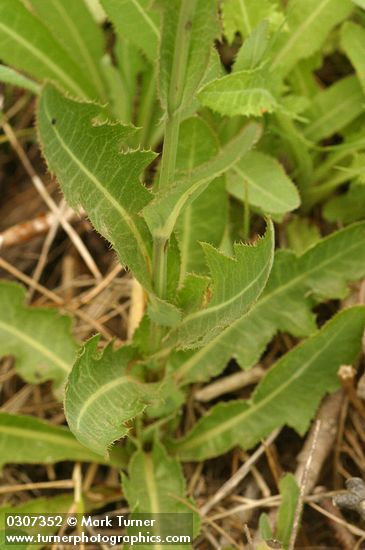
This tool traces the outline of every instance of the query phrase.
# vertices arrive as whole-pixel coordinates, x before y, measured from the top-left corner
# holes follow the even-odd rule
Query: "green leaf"
[[[162,106],[170,116],[179,109],[182,110],[193,98],[195,92],[202,80],[206,72],[211,54],[211,48],[214,38],[218,35],[217,0],[161,0],[164,10],[160,56],[159,91]]]
[[[33,93],[37,95],[40,93],[40,85],[32,80],[26,77],[15,70],[6,66],[0,64],[0,81],[9,84],[22,88],[26,89]]]
[[[185,316],[179,324],[166,337],[162,345],[174,347],[195,347],[204,345],[208,342],[248,310],[264,289],[272,266],[274,245],[274,230],[270,221],[265,237],[259,240],[255,246],[242,244],[234,244],[234,258],[226,256],[207,243],[203,245],[212,280],[212,298],[206,307]]]
[[[37,15],[73,60],[80,68],[83,74],[87,75],[92,83],[99,98],[105,99],[105,88],[102,78],[99,64],[104,52],[104,39],[103,34],[83,0],[73,1],[75,0],[27,0]]]
[[[365,308],[360,306],[347,309],[339,313],[328,322],[318,332],[283,356],[268,372],[257,387],[251,400],[222,403],[214,407],[196,423],[192,430],[184,437],[173,442],[172,447],[180,459],[186,461],[204,460],[224,453],[237,445],[245,449],[251,448],[275,429],[286,424],[293,428],[301,435],[305,433],[321,399],[325,393],[335,391],[339,384],[337,376],[338,368],[344,364],[352,364],[361,348],[361,341],[365,325]]]
[[[184,210],[182,215],[178,218],[175,231],[178,239],[181,256],[180,281],[181,287],[187,273],[208,273],[203,249],[199,242],[207,242],[218,248],[223,237],[228,213],[227,195],[225,189],[225,181],[222,179],[213,183],[189,206]],[[212,158],[218,149],[218,142],[210,127],[198,116],[184,120],[180,127],[176,166],[179,171],[185,171],[193,174],[196,167]]]
[[[365,29],[359,25],[347,20],[342,27],[341,32],[341,44],[342,48],[354,67],[364,92],[365,92]]]
[[[250,70],[254,69],[262,62],[268,47],[269,35],[268,29],[269,27],[268,22],[264,20],[253,30],[247,40],[245,40],[236,57],[234,62],[233,69],[235,72],[245,70]]]
[[[47,380],[52,380],[57,394],[60,395],[66,378],[72,367],[79,346],[73,338],[71,332],[71,318],[60,315],[57,311],[43,308],[25,307],[26,289],[15,283],[0,280],[0,301],[2,305],[0,315],[0,355],[13,355],[16,360],[16,369],[19,375],[28,382],[34,384],[42,383]]]
[[[227,189],[232,195],[242,201],[246,201],[246,188],[247,190],[247,199],[250,204],[261,209],[266,213],[281,214],[296,209],[300,204],[300,198],[297,190],[293,182],[286,174],[281,164],[274,158],[260,152],[252,151],[247,154],[228,174],[228,180]]]
[[[282,30],[278,36],[275,51],[273,58],[273,69],[280,68],[281,71],[286,74],[291,70],[300,59],[307,58],[320,49],[331,29],[347,17],[353,8],[352,4],[350,0],[292,0],[287,4],[286,21],[286,32]]]
[[[116,33],[120,37],[129,41],[142,51],[151,62],[155,62],[157,55],[158,44],[160,39],[160,15],[158,11],[151,8],[151,0],[100,0],[115,29]]]
[[[217,154],[210,160],[198,166],[191,175],[190,173],[179,179],[172,185],[158,193],[153,201],[143,210],[143,214],[151,232],[157,237],[164,239],[168,239],[174,228],[178,217],[182,214],[183,210],[193,202],[207,186],[210,181],[214,180],[234,165],[257,141],[261,134],[261,126],[255,123],[250,123],[230,142],[221,148]]]
[[[38,18],[30,13],[23,5],[20,0],[0,0],[0,48],[2,60],[11,65],[30,74],[35,78],[40,80],[49,79],[58,83],[67,91],[79,97],[95,97],[94,89],[89,80],[54,38],[49,31]]]
[[[291,474],[286,474],[284,478],[280,480],[279,485],[280,493],[282,497],[281,503],[278,512],[276,537],[282,544],[284,548],[288,548],[288,546],[293,526],[295,513],[300,490],[294,476]]]
[[[345,194],[342,194],[333,198],[326,203],[323,210],[323,216],[327,221],[334,222],[341,222],[347,224],[365,218],[365,184],[357,184],[353,183]]]
[[[47,463],[49,464],[69,460],[104,463],[105,461],[78,442],[67,428],[52,425],[40,419],[30,416],[17,415],[0,412],[0,468],[6,463],[31,464]]]
[[[265,540],[271,539],[273,538],[273,534],[272,529],[270,524],[270,520],[267,514],[265,513],[261,513],[259,519],[259,523],[258,527],[259,529],[260,537]]]
[[[355,4],[361,8],[365,10],[365,0],[352,0],[354,4]]]
[[[168,456],[164,448],[156,441],[151,452],[137,451],[132,458],[128,470],[128,476],[122,475],[123,488],[132,511],[136,513],[159,514],[181,514],[181,522],[192,527],[190,535],[198,533],[200,523],[198,514],[193,513],[186,497],[186,484],[180,462]],[[180,533],[183,525],[169,525],[168,516],[162,515],[160,524],[156,515],[157,523],[153,534],[171,533],[171,528],[175,528],[175,533]],[[170,549],[182,550],[188,546],[174,544],[165,546],[166,550]],[[153,548],[161,548],[161,545],[154,545]],[[183,530],[181,534],[190,534]],[[148,548],[147,544],[141,548]]]
[[[230,325],[204,347],[195,352],[185,353],[180,352],[173,354],[170,360],[170,368],[174,373],[175,379],[183,384],[206,380],[219,374],[225,367],[231,358],[235,358],[242,368],[250,368],[257,360],[277,331],[287,332],[297,337],[304,337],[314,332],[316,328],[315,319],[311,311],[312,306],[311,295],[315,294],[319,300],[344,297],[346,293],[346,283],[358,280],[365,275],[365,223],[358,223],[336,232],[311,247],[299,258],[289,251],[277,251],[274,263],[265,292],[248,313]]]
[[[364,107],[365,97],[357,78],[354,76],[349,76],[340,80],[325,90],[320,92],[314,97],[310,109],[303,114],[310,121],[304,132],[305,137],[311,140],[317,141],[331,136],[335,133],[340,131],[357,117],[364,112]]]
[[[236,32],[240,32],[243,37],[246,37],[250,35],[255,27],[264,19],[269,19],[275,16],[277,11],[277,7],[273,1],[269,0],[261,0],[259,3],[255,0],[223,0],[222,5],[222,11],[224,30],[229,43],[233,42]]]
[[[239,115],[250,116],[261,116],[266,112],[271,113],[278,109],[279,105],[275,96],[276,90],[276,78],[264,68],[260,67],[252,70],[245,70],[234,72],[216,80],[211,81],[200,90],[198,94],[198,98],[203,105],[222,115],[233,116]]]
[[[54,496],[51,498],[38,498],[29,500],[24,503],[17,505],[5,505],[0,508],[0,528],[6,525],[6,514],[16,515],[24,514],[28,515],[49,514],[59,515],[68,513],[73,503],[73,495],[70,493]],[[34,526],[24,527],[20,535],[36,535],[41,532],[43,536],[50,535],[57,533],[59,526],[45,526],[40,528],[38,524]],[[11,548],[18,550],[22,548],[30,550],[39,550],[44,548],[44,543],[36,544],[24,544],[24,546],[9,544],[5,545],[5,531],[0,531],[0,548],[5,550]],[[8,528],[6,534],[8,535],[12,534],[17,535]]]
[[[125,346],[116,351],[112,350],[112,345],[108,345],[103,353],[97,352],[98,337],[94,337],[86,343],[71,372],[66,390],[65,405],[66,417],[71,430],[82,444],[103,456],[107,455],[108,447],[116,440],[127,435],[129,429],[128,422],[143,412],[147,405],[157,400],[160,384],[145,384],[138,378],[133,376],[130,372],[135,356],[135,351],[131,347]]]
[[[286,232],[289,248],[293,250],[298,255],[302,254],[310,247],[316,244],[320,241],[321,237],[320,231],[317,225],[313,221],[308,218],[296,216],[290,220],[286,227]]]
[[[136,277],[147,290],[151,290],[151,256],[152,242],[147,226],[138,214],[143,207],[147,205],[151,198],[151,194],[140,182],[140,175],[155,156],[152,152],[133,150],[120,151],[120,148],[134,131],[131,127],[116,123],[102,122],[107,120],[109,114],[103,109],[93,104],[79,103],[66,98],[51,86],[46,86],[42,92],[38,112],[39,135],[44,155],[51,171],[56,174],[68,202],[74,207],[83,206],[95,227],[115,248],[122,263],[127,265]]]

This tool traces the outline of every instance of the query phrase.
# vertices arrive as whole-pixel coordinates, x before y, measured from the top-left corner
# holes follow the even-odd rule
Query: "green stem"
[[[156,294],[163,300],[166,296],[167,272],[167,240],[159,238],[154,238],[153,261],[153,277],[155,288]]]
[[[158,186],[159,190],[165,189],[173,180],[175,170],[180,122],[180,117],[178,113],[175,113],[172,117],[168,117],[165,124],[165,129],[164,140],[161,164],[160,175]]]

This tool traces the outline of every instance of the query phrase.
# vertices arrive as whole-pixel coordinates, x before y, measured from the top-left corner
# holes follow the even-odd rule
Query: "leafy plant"
[[[334,314],[334,308],[323,307],[326,324],[317,322],[318,305],[346,298],[349,284],[365,276],[364,139],[361,133],[364,117],[363,5],[349,0],[291,0],[287,3],[224,0],[219,11],[216,0],[160,0],[152,6],[147,0],[101,0],[116,37],[113,52],[105,53],[105,35],[82,0],[1,0],[0,5],[0,47],[2,60],[13,67],[0,66],[0,80],[38,95],[36,125],[41,149],[50,172],[56,176],[68,204],[84,210],[97,232],[111,244],[121,263],[142,286],[147,300],[144,315],[132,339],[117,350],[113,343],[102,347],[97,336],[80,346],[72,337],[69,319],[53,311],[24,306],[24,291],[14,283],[1,282],[0,354],[15,356],[17,373],[33,385],[51,379],[59,398],[67,375],[64,404],[70,431],[30,418],[4,414],[0,418],[1,461],[44,462],[83,460],[126,466],[122,484],[132,510],[189,512],[196,505],[187,499],[181,461],[199,461],[222,455],[234,447],[250,449],[277,428],[288,425],[304,436],[323,396],[338,389],[337,368],[357,360],[365,324],[365,309],[359,305]],[[249,369],[260,359],[278,332],[287,333],[299,341],[269,368],[249,399],[230,400],[212,406],[189,430],[177,429],[190,385],[221,375],[232,358],[241,369]],[[283,500],[276,534],[287,548],[297,487],[289,476],[282,483]],[[315,72],[337,47],[347,56],[348,70],[324,89]],[[38,436],[42,444],[30,454],[21,452],[23,442]],[[223,43],[235,52],[224,65]],[[325,222],[350,224],[340,230]],[[121,447],[111,447],[122,438]]]

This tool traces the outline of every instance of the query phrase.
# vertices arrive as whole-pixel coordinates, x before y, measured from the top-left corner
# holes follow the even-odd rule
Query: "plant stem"
[[[175,113],[172,117],[168,117],[165,124],[165,129],[163,149],[161,164],[160,176],[158,184],[158,189],[163,190],[172,182],[175,170],[179,132],[180,121],[180,117],[179,113]]]

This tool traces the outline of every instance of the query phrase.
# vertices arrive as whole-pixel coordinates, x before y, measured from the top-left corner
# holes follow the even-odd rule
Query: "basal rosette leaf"
[[[330,235],[311,247],[302,255],[298,257],[292,252],[283,250],[276,252],[273,268],[264,292],[248,313],[231,324],[202,348],[193,352],[174,352],[170,359],[170,368],[176,380],[182,384],[206,380],[219,374],[225,367],[231,358],[235,358],[242,368],[248,368],[258,361],[266,346],[279,330],[300,337],[308,336],[316,330],[315,317],[312,312],[313,302],[311,298],[314,294],[319,301],[346,296],[347,283],[361,279],[365,274],[365,223],[357,223]]]
[[[103,81],[100,66],[101,59],[104,54],[104,37],[101,27],[97,24],[90,11],[83,0],[73,1],[75,0],[27,0],[28,4],[44,24],[73,60],[80,68],[81,74],[87,75],[98,95],[101,100],[105,100],[105,85]]]
[[[42,81],[46,79],[56,82],[65,90],[81,98],[98,98],[97,93],[87,74],[81,71],[79,67],[41,21],[27,9],[20,0],[0,0],[0,48],[2,61],[24,71],[33,77]]]
[[[18,415],[0,412],[0,469],[6,463],[33,464],[46,463],[50,464],[62,461],[70,460],[103,463],[107,462],[78,442],[67,428],[56,426],[32,416]]]
[[[74,207],[83,206],[96,229],[113,245],[122,263],[128,266],[135,276],[147,290],[151,290],[151,256],[152,242],[147,226],[138,213],[151,201],[152,195],[140,182],[141,173],[156,156],[150,151],[130,150],[120,151],[134,131],[132,127],[116,123],[102,122],[108,120],[108,114],[104,109],[94,104],[77,102],[65,97],[52,86],[47,85],[42,92],[38,109],[38,129],[43,152],[51,171],[55,173],[67,200]]]
[[[156,515],[156,524],[153,529],[155,535],[159,535],[164,539],[166,535],[177,534],[182,529],[182,534],[188,535],[187,531],[191,531],[192,536],[196,535],[199,528],[200,520],[198,515],[192,512],[191,501],[186,498],[186,484],[181,465],[176,459],[169,457],[166,451],[160,443],[155,442],[150,452],[138,451],[132,457],[128,470],[128,475],[122,475],[123,488],[132,511],[138,514],[144,513],[151,514],[162,514],[160,518]],[[175,545],[164,546],[168,549],[176,549],[191,548],[191,546]],[[176,519],[171,514],[180,514],[182,526],[176,525]],[[175,521],[175,526],[169,522],[169,514],[171,519]],[[153,548],[162,548],[157,543]],[[175,528],[175,533],[171,532]]]
[[[173,442],[171,446],[181,460],[202,460],[222,454],[237,445],[245,449],[251,448],[273,430],[286,424],[295,429],[299,434],[304,435],[321,399],[325,393],[335,391],[339,384],[337,372],[340,365],[352,363],[361,349],[361,342],[365,324],[365,308],[360,306],[344,310],[335,316],[315,334],[283,356],[267,373],[257,387],[251,399],[247,401],[236,401],[218,404],[200,419],[186,436]]]
[[[66,417],[71,430],[81,443],[99,455],[106,456],[109,448],[115,440],[122,438],[128,433],[130,426],[129,422],[142,413],[148,404],[153,404],[159,401],[161,385],[157,383],[153,384],[145,383],[131,373],[136,352],[130,346],[125,346],[116,351],[112,350],[112,345],[108,345],[102,353],[97,352],[98,336],[86,343],[71,372],[66,389],[65,406]]]
[[[56,393],[59,397],[65,381],[72,367],[79,346],[72,336],[71,329],[71,318],[60,315],[58,311],[42,308],[29,307],[25,305],[26,292],[24,287],[15,283],[6,281],[0,281],[0,301],[1,305],[0,318],[0,356],[10,355],[14,356],[16,361],[15,366],[18,374],[28,382],[32,384],[38,384],[52,379]]]

